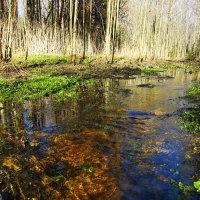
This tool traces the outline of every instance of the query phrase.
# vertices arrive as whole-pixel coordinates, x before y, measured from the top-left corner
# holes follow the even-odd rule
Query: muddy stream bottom
[[[139,75],[126,79],[121,78],[96,80],[93,84],[80,88],[79,97],[75,100],[68,100],[59,102],[50,97],[25,102],[21,104],[6,102],[0,105],[0,129],[1,133],[0,140],[0,190],[2,199],[70,199],[75,200],[100,199],[149,200],[200,199],[200,195],[194,190],[188,190],[200,176],[200,166],[199,147],[196,147],[196,154],[191,144],[196,140],[199,145],[199,137],[189,135],[180,128],[181,124],[180,113],[194,105],[183,98],[185,90],[200,78],[199,73],[187,74],[184,70],[178,69],[151,75]]]

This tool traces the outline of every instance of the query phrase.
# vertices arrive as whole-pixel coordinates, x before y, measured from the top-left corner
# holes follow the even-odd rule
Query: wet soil
[[[27,66],[23,64],[17,63],[11,62],[13,63],[0,63],[0,76],[15,80],[27,80],[31,78],[33,74],[38,75],[61,75],[76,76],[80,76],[84,78],[106,78],[129,79],[134,79],[136,75],[141,74],[141,68],[154,69],[161,68],[165,69],[172,68],[185,68],[185,72],[187,73],[195,71],[193,67],[195,64],[195,68],[198,69],[200,68],[199,62],[190,62],[186,61],[184,62],[164,61],[160,60],[156,61],[146,61],[141,63],[129,60],[118,60],[112,64],[106,64],[105,60],[98,62],[82,64],[78,64],[74,65],[70,64],[63,64],[45,65],[43,64]],[[167,78],[174,78],[169,76],[165,77],[160,76],[160,79]],[[160,74],[155,72],[154,74]]]

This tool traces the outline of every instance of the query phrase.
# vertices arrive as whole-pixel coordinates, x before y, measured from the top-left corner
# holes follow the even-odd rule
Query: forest
[[[153,59],[180,59],[191,58],[189,59],[199,58],[200,28],[200,0],[143,0],[139,1],[135,0],[32,0],[0,0],[0,57],[3,61],[11,59],[12,55],[40,55],[49,54],[70,55],[73,63],[77,54],[83,57],[93,55],[105,55],[112,61],[115,54],[122,56],[127,56],[138,60]]]
[[[0,200],[121,200],[196,200],[200,198],[200,0],[0,0]]]

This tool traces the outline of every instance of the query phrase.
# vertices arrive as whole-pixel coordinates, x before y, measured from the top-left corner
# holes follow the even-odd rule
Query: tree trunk
[[[88,50],[90,51],[92,47],[91,46],[91,38],[92,24],[92,12],[93,4],[93,0],[90,0],[89,7],[89,24],[88,39]]]
[[[77,30],[77,26],[76,28],[77,24],[77,20],[78,8],[78,0],[75,0],[74,11],[74,17],[73,32],[73,56],[72,61],[75,65],[76,59],[76,44]]]
[[[1,13],[0,11],[1,15],[0,13],[0,18],[5,18],[6,17],[7,9],[7,5],[6,0],[0,0],[1,11],[0,9]]]
[[[107,0],[107,14],[106,21],[107,19],[106,24],[106,33],[105,46],[106,56],[109,56],[110,52],[110,40],[111,34],[110,30],[111,24],[111,1],[113,0]]]
[[[118,22],[119,8],[120,0],[115,0],[114,8],[113,21],[113,27],[112,38],[113,36],[112,43],[113,43],[112,46],[113,47],[112,50],[112,56],[111,63],[115,62],[114,61],[115,50],[116,44],[116,40],[117,30]]]
[[[3,50],[2,41],[2,37],[3,27],[0,27],[0,60],[3,60]]]
[[[73,0],[70,0],[70,17],[69,28],[70,42],[70,52],[71,50],[70,54],[71,58],[71,63],[73,59],[73,6],[74,8],[73,4]]]
[[[85,17],[85,0],[83,0],[83,54],[82,58],[85,59],[86,45],[86,35],[85,30],[86,32],[85,28],[86,30]]]

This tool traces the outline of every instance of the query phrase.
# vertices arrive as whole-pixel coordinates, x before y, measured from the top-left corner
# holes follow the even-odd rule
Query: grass
[[[197,192],[200,192],[200,180],[199,180],[195,182],[194,181],[194,186]]]
[[[25,55],[20,55],[22,54],[18,55],[14,55],[12,61],[18,65],[25,65],[29,67],[38,66],[48,65],[63,64],[72,64],[74,63],[70,63],[71,59],[69,55],[63,56],[65,55],[29,55],[27,61],[25,61]],[[107,58],[106,55],[90,55],[86,56],[83,60],[82,55],[78,54],[76,55],[75,64],[88,65],[100,65],[98,64],[104,65],[109,63],[107,62],[111,60]],[[119,64],[124,65],[124,63],[130,63],[131,59],[130,57],[126,57],[118,56],[116,55],[114,62]]]
[[[184,113],[183,114],[181,120],[182,118],[182,128],[188,132],[192,134],[200,134],[200,111],[198,107]],[[192,100],[196,102],[199,102],[200,98],[200,84],[198,84],[191,87],[187,90],[186,95],[187,98]]]
[[[181,121],[182,119],[182,128],[188,132],[188,133],[195,134],[200,134],[200,114],[199,109],[194,110],[185,112],[182,116]]]
[[[77,66],[89,66],[87,67],[96,66],[101,66],[106,64],[107,62],[107,60],[105,56],[95,55],[96,56],[90,55],[92,56],[87,56],[83,59],[81,55],[77,55],[75,61],[75,67],[73,62],[72,64],[70,56],[58,55],[29,55],[27,61],[25,61],[25,56],[20,55],[18,56],[14,56],[12,61],[11,66],[12,66],[14,62],[14,65],[20,68],[27,69],[31,69],[40,68],[44,66],[51,66],[55,68],[56,70],[56,66],[54,65],[66,66],[64,67],[69,66],[67,67],[73,66],[74,68]]]
[[[81,64],[89,65],[90,64],[96,61],[97,58],[93,56],[89,56],[91,57],[84,57],[86,58],[82,60]]]
[[[196,84],[198,85],[195,85],[188,89],[186,93],[186,97],[190,98],[188,99],[196,100],[196,101],[200,100],[200,84]]]
[[[141,68],[141,72],[148,74],[155,73],[163,72],[166,70],[162,68],[148,68],[144,67],[146,68]]]
[[[29,67],[43,65],[50,65],[61,64],[65,64],[69,63],[70,58],[66,56],[52,55],[30,55],[32,56],[28,56],[27,62],[27,66]],[[14,56],[13,61],[14,62],[18,63],[16,64],[23,63],[21,64],[26,64],[24,56]]]
[[[18,102],[22,102],[26,100],[32,100],[36,99],[40,97],[46,97],[52,95],[58,98],[70,97],[74,97],[75,93],[74,87],[75,89],[80,83],[84,81],[79,77],[53,76],[43,76],[35,78],[31,80],[23,82],[24,81],[15,81],[13,82],[2,79],[0,81],[0,102],[3,102],[7,100]]]
[[[46,65],[63,64],[70,64],[70,56],[54,55],[30,55],[29,57],[28,55],[27,64],[29,66]],[[76,59],[76,63],[79,64],[87,65],[90,64],[94,64],[100,62],[106,62],[106,57],[104,56],[86,56],[83,60],[82,57],[83,56],[77,55]],[[22,63],[26,64],[25,59],[25,57],[23,56],[14,56],[13,58],[13,62],[18,63],[16,64]]]

